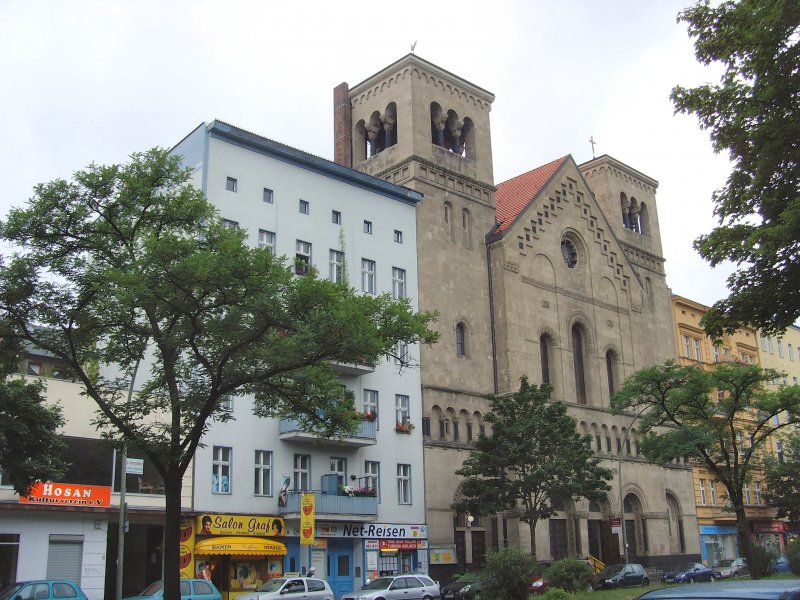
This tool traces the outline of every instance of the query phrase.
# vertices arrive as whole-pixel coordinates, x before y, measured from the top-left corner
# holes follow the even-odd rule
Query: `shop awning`
[[[195,545],[195,554],[202,555],[281,555],[287,554],[286,546],[282,543],[273,540],[249,537],[227,537],[221,536],[202,540]]]

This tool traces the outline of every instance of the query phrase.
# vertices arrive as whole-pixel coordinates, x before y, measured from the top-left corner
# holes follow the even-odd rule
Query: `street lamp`
[[[629,552],[626,531],[625,514],[625,510],[623,494],[622,469],[622,457],[626,448],[628,447],[628,443],[630,432],[635,423],[647,407],[643,407],[633,418],[625,432],[618,456],[618,482],[621,522],[622,538],[624,554],[624,563],[628,565],[629,559]]]

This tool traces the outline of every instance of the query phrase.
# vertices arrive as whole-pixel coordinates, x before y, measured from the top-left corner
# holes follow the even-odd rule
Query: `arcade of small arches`
[[[432,102],[430,106],[431,130],[431,140],[433,144],[459,155],[475,159],[475,134],[473,121],[468,117],[461,119],[456,111],[451,109],[445,111],[438,103]]]
[[[360,162],[381,152],[397,143],[397,110],[395,102],[391,102],[385,108],[383,112],[374,111],[368,120],[359,120],[355,126],[356,151],[354,158],[355,162]]]
[[[624,192],[620,192],[620,198],[621,212],[623,225],[625,228],[637,233],[644,235],[650,235],[650,230],[648,220],[648,212],[646,204],[638,201],[635,197],[628,198]]]
[[[457,238],[456,234],[457,230],[460,235],[462,247],[469,249],[472,248],[473,235],[472,232],[472,216],[469,210],[466,208],[461,209],[460,218],[457,224],[453,204],[449,201],[445,201],[443,205],[443,224],[446,241],[450,243],[455,243]]]
[[[427,440],[444,442],[456,444],[472,444],[479,436],[487,434],[485,423],[482,414],[478,411],[470,412],[464,409],[457,411],[452,408],[442,408],[435,404],[431,409],[430,414],[423,417],[422,424],[422,434]]]

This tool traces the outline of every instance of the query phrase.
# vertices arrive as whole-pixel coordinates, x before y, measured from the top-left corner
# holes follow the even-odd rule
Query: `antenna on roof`
[[[414,53],[416,45],[417,45],[417,41],[415,40],[413,44],[411,45],[411,49],[410,49],[412,54]]]

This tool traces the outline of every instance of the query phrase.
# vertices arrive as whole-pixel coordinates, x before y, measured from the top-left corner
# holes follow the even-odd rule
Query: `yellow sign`
[[[191,578],[195,577],[193,547],[194,547],[195,533],[193,520],[185,518],[181,519],[179,544],[180,560],[180,578]]]
[[[283,543],[271,540],[263,539],[257,539],[246,537],[237,537],[222,537],[210,538],[199,541],[195,546],[194,550],[196,555],[285,555],[287,551],[286,547]]]
[[[196,517],[196,527],[198,535],[253,535],[258,536],[281,537],[285,535],[285,524],[283,519],[278,517],[260,517],[245,515],[204,514]]]
[[[315,494],[312,492],[302,494],[301,498],[300,527],[300,545],[313,545],[315,538],[314,532],[315,528]]]

